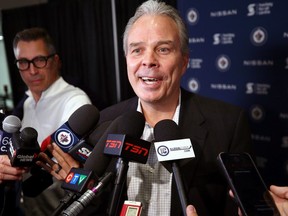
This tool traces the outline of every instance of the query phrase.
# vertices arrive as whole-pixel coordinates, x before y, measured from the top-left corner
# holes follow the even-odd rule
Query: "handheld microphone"
[[[164,167],[170,172],[172,168],[172,170],[178,191],[183,213],[186,216],[186,208],[188,204],[187,201],[186,194],[182,178],[181,173],[178,166],[178,161],[182,159],[190,158],[194,158],[195,156],[193,149],[192,144],[190,139],[180,139],[180,131],[177,124],[173,120],[166,119],[157,123],[154,128],[155,148],[158,160],[163,162]],[[170,163],[164,163],[170,160]]]
[[[134,110],[133,112],[128,112],[120,116],[113,121],[105,131],[94,148],[89,157],[86,161],[84,165],[84,169],[94,171],[97,176],[103,176],[112,158],[112,157],[104,153],[105,148],[107,139],[109,134],[124,134],[131,137],[141,137],[144,128],[145,120],[143,114]]]
[[[105,147],[104,150],[104,154],[115,156],[119,157],[126,161],[131,161],[145,164],[147,161],[150,147],[151,143],[141,139],[132,137],[126,134],[108,134]]]
[[[14,167],[29,167],[33,165],[35,161],[35,160],[40,152],[40,148],[37,139],[38,135],[37,131],[33,128],[29,127],[25,127],[21,132],[16,132],[12,134],[12,138],[10,143],[10,147],[8,153],[8,155],[10,159],[11,165]]]
[[[82,168],[71,168],[71,169],[65,179],[61,186],[63,189],[67,191],[67,193],[65,197],[60,200],[60,203],[54,211],[52,216],[59,216],[60,213],[69,205],[76,199],[78,199],[87,189],[91,189],[94,185],[96,180],[97,179],[92,171],[85,170]]]
[[[99,118],[99,113],[98,109],[94,106],[90,104],[85,104],[77,109],[69,118],[67,122],[60,126],[54,133],[49,136],[42,142],[41,147],[41,151],[45,151],[48,144],[55,142],[65,153],[72,149],[75,145],[78,146],[78,149],[81,149],[81,145],[85,142],[80,142],[80,140],[91,132],[94,128],[98,122]],[[73,150],[74,154],[70,155],[77,158],[81,158],[83,155],[77,154],[77,150]]]
[[[71,168],[70,172],[69,172],[61,186],[63,189],[78,193],[83,194],[87,189],[91,189],[94,186],[96,179],[92,171],[85,170],[81,168]]]
[[[114,176],[114,172],[109,172],[104,175],[104,173],[108,167],[112,159],[112,157],[107,154],[104,154],[105,147],[109,148],[111,143],[108,139],[108,145],[107,140],[109,134],[125,134],[127,139],[127,136],[135,138],[141,136],[143,132],[145,121],[144,116],[139,112],[135,111],[133,112],[128,112],[120,116],[114,120],[106,130],[97,143],[89,157],[86,161],[84,165],[84,169],[94,171],[97,176],[104,176],[110,180]],[[100,184],[102,185],[99,189],[99,184],[90,190],[88,189],[79,199],[75,201],[64,211],[62,215],[76,215],[82,211],[99,193],[101,188],[103,188],[105,184]],[[119,155],[119,152],[113,155]],[[127,151],[131,148],[129,148],[125,151]]]
[[[99,181],[96,186],[91,189],[92,190],[87,190],[78,200],[73,202],[61,215],[64,216],[76,216],[83,211],[84,208],[90,204],[95,197],[101,193],[102,189],[110,182],[114,175],[112,172],[107,172],[103,177],[99,179]]]
[[[148,158],[151,143],[140,139],[136,139],[122,134],[109,134],[105,145],[104,154],[106,154],[119,157],[117,164],[117,172],[112,196],[109,210],[108,211],[108,215],[114,216],[119,206],[119,198],[121,194],[129,166],[128,165],[129,161],[137,162],[142,163],[146,163]]]
[[[13,115],[8,115],[10,116],[5,117],[2,123],[2,126],[0,132],[0,155],[7,154],[8,154],[9,149],[12,136],[12,133],[14,133],[20,130],[21,126],[21,121],[18,117]]]
[[[64,152],[68,152],[73,149],[71,156],[76,160],[82,163],[89,157],[89,153],[83,154],[83,148],[86,144],[85,138],[94,128],[98,122],[99,118],[99,113],[98,109],[94,106],[90,104],[85,104],[77,109],[69,118],[67,122],[66,122],[53,133],[44,140],[41,145],[41,151],[47,152],[47,145],[55,142]],[[52,176],[44,170],[39,167],[35,166],[31,171],[31,176],[25,180],[22,184],[22,188],[24,195],[30,197],[34,197],[38,195],[53,183]],[[92,149],[92,147],[88,145],[87,149]],[[37,182],[41,182],[43,184],[34,184]]]
[[[4,131],[6,135],[2,136],[1,143],[1,149],[6,147],[5,151],[7,154],[13,167],[31,167],[34,162],[40,151],[39,145],[37,141],[38,133],[34,128],[28,127],[24,128],[20,133],[19,129],[21,128],[21,122],[18,117],[13,115],[9,115],[3,120],[2,125]]]

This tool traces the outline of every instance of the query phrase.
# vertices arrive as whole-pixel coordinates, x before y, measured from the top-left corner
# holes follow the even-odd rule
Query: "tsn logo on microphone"
[[[142,163],[146,163],[148,157],[150,146],[151,144],[148,142],[140,139],[136,139],[126,135],[120,134],[108,134],[104,151],[105,154],[111,155],[115,155],[121,157],[125,157],[125,159],[128,159],[132,161],[136,161]]]

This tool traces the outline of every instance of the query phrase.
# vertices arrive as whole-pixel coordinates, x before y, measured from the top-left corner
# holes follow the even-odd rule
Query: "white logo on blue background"
[[[265,44],[267,40],[268,36],[268,34],[266,30],[262,27],[258,27],[254,29],[253,29],[251,33],[251,36],[250,36],[252,44],[256,45],[257,46],[261,46]]]
[[[220,55],[216,60],[216,66],[218,69],[219,70],[223,72],[227,71],[228,70],[229,70],[231,63],[230,58],[228,56],[224,55]]]
[[[187,15],[187,19],[189,24],[193,25],[197,24],[197,23],[199,19],[199,15],[198,11],[194,8],[192,8],[188,11]]]
[[[194,78],[193,78],[189,80],[188,85],[189,90],[193,92],[198,92],[200,88],[198,80]]]
[[[54,135],[54,139],[55,141],[61,148],[68,149],[74,144],[75,140],[73,134],[68,129],[64,128],[61,128],[57,130]]]
[[[252,119],[256,121],[260,121],[264,119],[265,113],[263,108],[260,105],[257,105],[253,106],[250,110],[250,112]]]

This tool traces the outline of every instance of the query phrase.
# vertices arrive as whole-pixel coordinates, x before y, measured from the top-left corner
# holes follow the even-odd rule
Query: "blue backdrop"
[[[249,117],[252,133],[253,145],[256,157],[256,162],[263,177],[267,184],[288,185],[288,81],[288,23],[287,0],[261,1],[201,0],[178,0],[178,8],[187,25],[189,30],[190,60],[188,69],[182,80],[182,86],[186,89],[199,94],[223,100],[242,107],[246,110]]]

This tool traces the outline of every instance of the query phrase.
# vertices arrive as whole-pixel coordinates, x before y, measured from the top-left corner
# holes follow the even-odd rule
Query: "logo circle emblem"
[[[157,150],[158,154],[162,156],[167,156],[169,154],[169,150],[167,146],[162,146],[164,145],[160,146],[159,146]]]
[[[258,27],[254,29],[253,29],[250,36],[251,40],[252,43],[256,46],[261,46],[265,44],[267,40],[268,36],[266,35],[268,35],[266,30],[262,27]]]
[[[56,132],[54,136],[55,140],[55,141],[60,147],[65,148],[70,148],[71,146],[74,142],[74,138],[70,131],[66,129],[60,128],[62,129],[60,129]]]
[[[188,12],[187,15],[187,19],[189,23],[189,24],[194,25],[198,22],[199,17],[199,13],[198,12],[195,8],[191,8]]]

